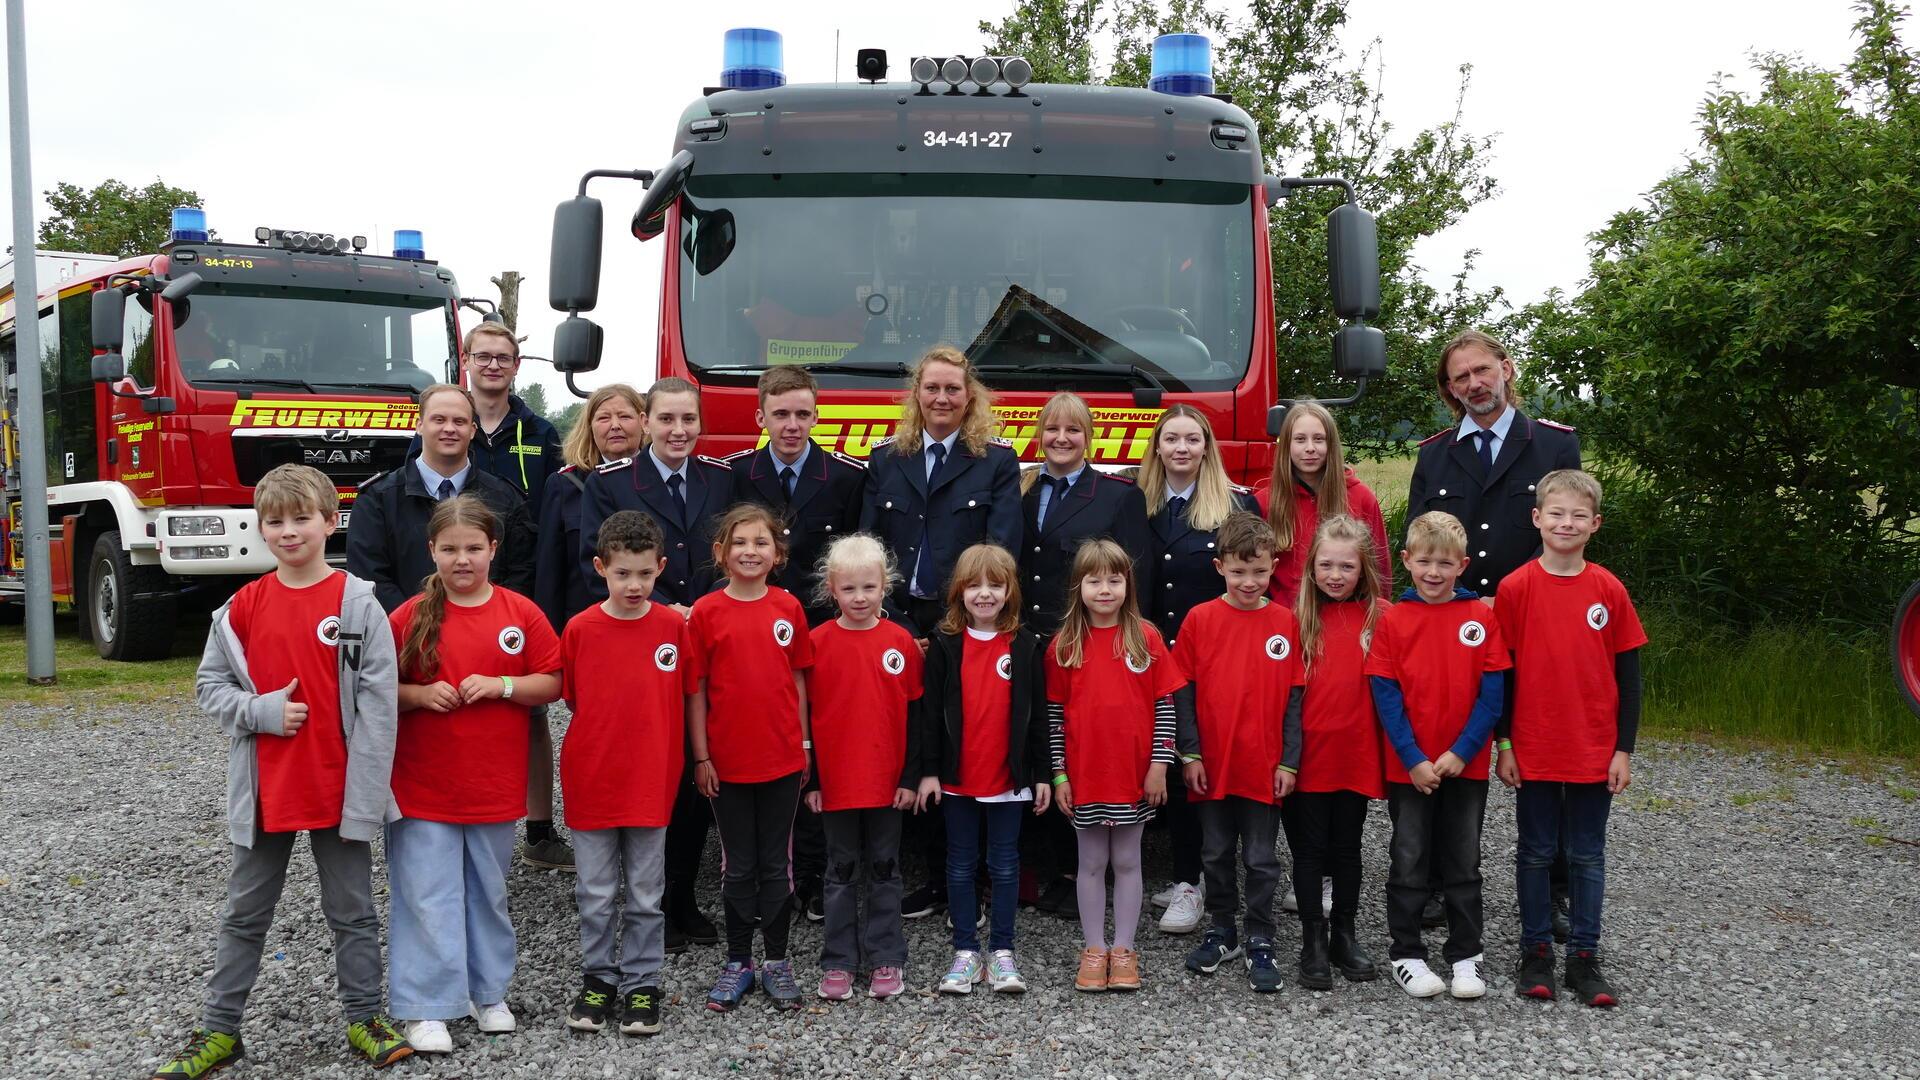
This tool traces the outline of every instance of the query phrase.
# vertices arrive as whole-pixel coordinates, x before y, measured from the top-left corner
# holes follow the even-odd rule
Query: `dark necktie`
[[[686,524],[687,505],[682,488],[684,481],[683,476],[677,472],[668,476],[666,482],[680,525]]]
[[[796,470],[791,466],[783,466],[779,472],[781,486],[787,501],[791,501],[794,493],[796,480]]]
[[[923,524],[911,590],[914,595],[926,598],[934,598],[938,585],[933,579],[934,573],[928,550],[930,538],[929,525],[923,514]],[[926,451],[933,456],[934,463],[928,474],[927,485],[929,496],[927,505],[931,507],[931,495],[934,487],[941,475],[947,450],[944,444],[935,442]]]
[[[1482,430],[1474,433],[1479,441],[1479,457],[1484,469],[1490,473],[1493,465],[1493,454],[1492,449],[1494,438],[1494,433],[1488,430]]]
[[[1170,517],[1176,521],[1184,521],[1189,500],[1183,496],[1173,496],[1168,499],[1167,506]]]
[[[1044,522],[1046,518],[1053,515],[1063,507],[1063,502],[1072,483],[1065,477],[1051,477],[1047,479],[1051,487],[1051,495],[1045,508],[1036,524],[1044,528]]]
[[[453,482],[449,479],[442,478],[437,490],[437,499],[443,501],[454,496],[455,492]]]

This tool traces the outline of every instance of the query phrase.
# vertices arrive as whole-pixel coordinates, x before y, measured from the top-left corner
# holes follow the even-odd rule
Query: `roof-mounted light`
[[[725,31],[721,80],[722,87],[746,89],[767,89],[785,85],[782,35],[777,31],[761,28],[735,28]]]
[[[1022,57],[913,57],[909,67],[910,78],[919,85],[921,94],[932,93],[932,84],[944,83],[949,94],[960,94],[962,84],[972,84],[980,94],[991,94],[994,87],[1004,86],[1007,93],[1015,93],[1032,80],[1032,65]]]
[[[204,243],[209,241],[209,235],[206,215],[204,209],[184,206],[171,209],[169,236],[171,242],[185,242]]]
[[[1162,34],[1154,40],[1152,52],[1150,87],[1153,91],[1180,96],[1193,96],[1213,94],[1215,86],[1211,71],[1211,56],[1210,41],[1205,35],[1188,33]]]
[[[393,257],[403,259],[423,260],[425,256],[422,233],[420,230],[403,229],[394,231],[393,250]]]

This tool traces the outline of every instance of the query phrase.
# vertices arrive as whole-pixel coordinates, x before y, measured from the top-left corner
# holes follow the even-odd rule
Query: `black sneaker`
[[[573,848],[555,832],[536,842],[523,842],[520,853],[523,861],[536,869],[571,873],[576,871]]]
[[[1565,945],[1570,936],[1569,900],[1563,896],[1554,898],[1551,907],[1551,931],[1554,942]]]
[[[605,1030],[615,1006],[615,987],[599,979],[588,977],[572,1005],[567,1018],[567,1026],[573,1030],[598,1033]]]
[[[678,927],[688,942],[693,945],[706,946],[717,944],[719,940],[719,931],[713,924],[697,907],[689,906],[679,913]]]
[[[1078,902],[1075,880],[1067,878],[1055,878],[1045,886],[1034,905],[1036,910],[1057,918],[1078,919]]]
[[[1201,974],[1213,974],[1222,964],[1244,955],[1233,930],[1227,928],[1215,927],[1207,930],[1201,942],[1187,956],[1186,965],[1191,971]]]
[[[675,922],[666,919],[664,934],[664,952],[669,955],[675,955],[684,954],[689,949],[689,943],[686,935]]]
[[[1422,910],[1421,924],[1423,928],[1435,928],[1444,926],[1448,923],[1441,894],[1437,890],[1430,893]]]
[[[823,892],[816,889],[809,893],[804,903],[803,914],[808,922],[817,924],[823,923],[825,918],[823,902]]]
[[[1617,997],[1614,988],[1601,972],[1598,957],[1593,950],[1580,950],[1566,957],[1565,968],[1565,982],[1569,990],[1585,1005],[1611,1008],[1617,1004]]]
[[[946,900],[944,889],[928,885],[915,890],[903,899],[901,915],[906,919],[916,919],[926,917],[942,909]]]
[[[1518,996],[1543,1000],[1553,1000],[1556,996],[1554,977],[1554,957],[1551,945],[1540,943],[1523,951],[1516,979],[1515,989]]]
[[[1283,979],[1274,959],[1272,943],[1267,938],[1255,937],[1249,940],[1246,954],[1250,985],[1253,991],[1259,993],[1274,993],[1279,991]]]
[[[622,1034],[632,1036],[657,1034],[661,1028],[659,997],[659,988],[654,986],[643,986],[624,994],[619,1028]]]

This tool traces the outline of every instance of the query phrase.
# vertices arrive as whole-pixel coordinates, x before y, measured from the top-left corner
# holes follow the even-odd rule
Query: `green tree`
[[[550,418],[563,439],[570,433],[575,424],[579,422],[585,403],[581,401],[574,401],[561,410],[560,413]]]
[[[551,419],[546,392],[544,386],[538,383],[530,382],[518,387],[518,395],[531,411],[537,415]]]
[[[124,257],[157,251],[169,239],[170,211],[179,206],[202,207],[202,200],[196,192],[170,186],[158,178],[141,189],[112,178],[89,190],[62,181],[43,193],[54,215],[40,224],[37,243],[41,249],[95,253]]]
[[[1700,109],[1701,150],[1591,237],[1590,276],[1574,295],[1553,295],[1529,311],[1538,382],[1576,404],[1574,414],[1608,469],[1610,531],[1623,561],[1648,583],[1739,621],[1785,616],[1882,625],[1887,603],[1920,563],[1920,337],[1920,101],[1915,95],[1920,66],[1900,37],[1902,14],[1884,0],[1858,7],[1858,51],[1846,69],[1830,72],[1778,54],[1756,58],[1757,91],[1714,85]]]
[[[1497,189],[1485,166],[1492,139],[1469,133],[1460,122],[1471,71],[1462,65],[1452,120],[1402,137],[1386,115],[1376,43],[1355,59],[1345,56],[1336,37],[1346,21],[1347,0],[1252,0],[1241,15],[1201,0],[1018,0],[1014,12],[997,23],[980,23],[990,54],[1025,56],[1035,67],[1035,81],[1143,86],[1149,81],[1152,39],[1162,32],[1201,31],[1213,38],[1215,84],[1256,121],[1267,171],[1277,174],[1345,177],[1355,183],[1361,204],[1378,215],[1383,308],[1375,323],[1387,334],[1391,371],[1342,417],[1347,444],[1374,456],[1402,452],[1405,434],[1438,426],[1430,371],[1446,338],[1463,326],[1487,326],[1508,315],[1500,289],[1473,289],[1467,282],[1476,253],[1470,252],[1445,289],[1434,288],[1411,256],[1416,243],[1455,223]],[[1334,206],[1331,192],[1306,192],[1280,205],[1270,214],[1279,382],[1283,395],[1339,396],[1348,390],[1331,376],[1331,335],[1338,325],[1327,294],[1325,214]]]

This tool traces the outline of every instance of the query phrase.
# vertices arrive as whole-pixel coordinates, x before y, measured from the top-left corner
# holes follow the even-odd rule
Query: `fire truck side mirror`
[[[123,325],[126,296],[117,286],[98,290],[93,294],[91,312],[91,340],[93,348],[106,350],[110,353],[117,353],[123,347]]]
[[[570,375],[595,370],[599,366],[604,340],[603,330],[589,319],[572,315],[555,328],[553,355],[551,361],[556,371]]]
[[[180,303],[193,293],[203,282],[202,276],[194,272],[189,272],[173,278],[163,289],[161,295],[163,299],[172,304]]]
[[[688,150],[682,150],[677,152],[667,165],[655,174],[633,217],[632,232],[636,238],[645,241],[664,232],[666,212],[678,199],[684,190],[694,164],[693,156]]]
[[[123,356],[117,348],[93,356],[91,363],[91,379],[98,383],[113,383],[125,376],[125,364]]]
[[[1334,335],[1334,368],[1337,376],[1350,380],[1379,378],[1387,373],[1387,353],[1384,333],[1376,327],[1356,323],[1343,326]]]
[[[550,255],[549,303],[554,310],[572,313],[592,310],[596,305],[600,271],[603,210],[600,200],[582,195],[557,204],[554,214]]]
[[[1328,215],[1328,249],[1330,288],[1334,311],[1342,320],[1371,318],[1378,314],[1381,298],[1377,228],[1374,216],[1356,204],[1344,202]]]

